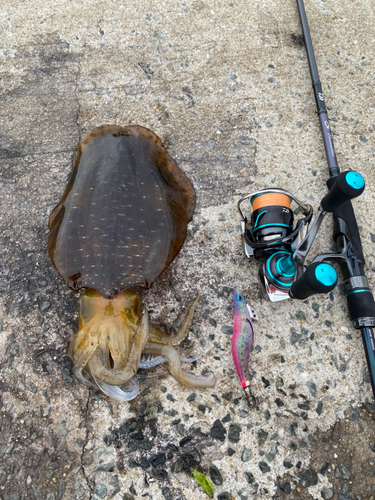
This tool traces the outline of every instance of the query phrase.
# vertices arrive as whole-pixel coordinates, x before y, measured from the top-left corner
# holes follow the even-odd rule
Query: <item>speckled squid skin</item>
[[[71,177],[62,198],[51,214],[49,221],[50,233],[48,247],[52,262],[67,284],[74,290],[80,290],[79,311],[79,330],[69,345],[76,377],[84,381],[84,373],[93,375],[98,379],[112,385],[125,385],[136,373],[142,352],[161,355],[167,358],[172,375],[184,384],[199,387],[212,386],[216,382],[212,374],[199,377],[182,369],[179,358],[173,346],[182,342],[187,335],[197,301],[191,305],[176,336],[169,336],[149,324],[147,310],[142,307],[142,289],[147,289],[172,261],[182,247],[195,204],[195,191],[189,180],[169,155],[158,137],[148,129],[137,126],[124,127],[107,125],[92,130],[80,143]]]
[[[195,204],[195,191],[189,180],[169,155],[158,137],[148,129],[136,126],[124,127],[107,125],[95,129],[85,136],[79,146],[72,174],[62,198],[50,215],[49,254],[56,268],[72,289],[91,288],[98,290],[105,298],[112,298],[122,290],[137,287],[148,288],[172,261],[181,248],[186,236],[187,224],[191,219]]]

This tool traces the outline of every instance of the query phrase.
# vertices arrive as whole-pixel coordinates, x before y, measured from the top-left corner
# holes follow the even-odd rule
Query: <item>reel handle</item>
[[[353,171],[346,171],[348,172],[343,172],[338,175],[333,185],[327,195],[321,200],[321,206],[324,211],[330,213],[335,211],[342,204],[362,194],[365,187],[365,181],[360,173]]]
[[[303,300],[315,294],[328,293],[334,289],[337,283],[337,274],[334,268],[330,265],[326,263],[314,263],[309,265],[303,275],[296,281],[292,285],[289,292],[291,297],[296,299]]]

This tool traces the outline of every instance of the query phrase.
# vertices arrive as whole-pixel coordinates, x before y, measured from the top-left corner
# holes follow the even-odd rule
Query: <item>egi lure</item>
[[[250,391],[249,357],[254,338],[252,319],[258,320],[257,312],[246,303],[242,294],[236,287],[233,291],[234,307],[234,327],[232,341],[232,356],[237,373],[247,401],[250,407],[254,405],[254,398]]]

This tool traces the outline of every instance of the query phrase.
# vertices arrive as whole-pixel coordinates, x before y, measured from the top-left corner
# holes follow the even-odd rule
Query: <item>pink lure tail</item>
[[[250,383],[249,366],[249,362],[250,352],[254,337],[251,316],[247,305],[241,293],[238,289],[234,288],[234,292],[233,296],[234,302],[234,328],[232,340],[232,354],[235,367],[243,389],[249,404],[250,404],[249,398],[250,394],[249,387]]]

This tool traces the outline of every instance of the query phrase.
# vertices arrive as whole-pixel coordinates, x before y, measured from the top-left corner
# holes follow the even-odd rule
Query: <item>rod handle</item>
[[[348,292],[347,297],[348,306],[350,319],[353,321],[362,318],[375,318],[375,303],[374,298],[370,290],[366,287],[367,288],[355,288]],[[360,323],[357,327],[360,328]]]
[[[321,206],[325,212],[334,212],[339,206],[348,201],[361,195],[365,187],[365,181],[360,173],[353,171],[347,171],[338,175],[333,185],[327,195],[321,200]]]
[[[337,283],[337,274],[334,268],[330,265],[326,263],[314,263],[309,265],[303,275],[296,281],[292,285],[290,291],[290,296],[296,299],[303,300],[315,294],[328,293],[334,289]]]

